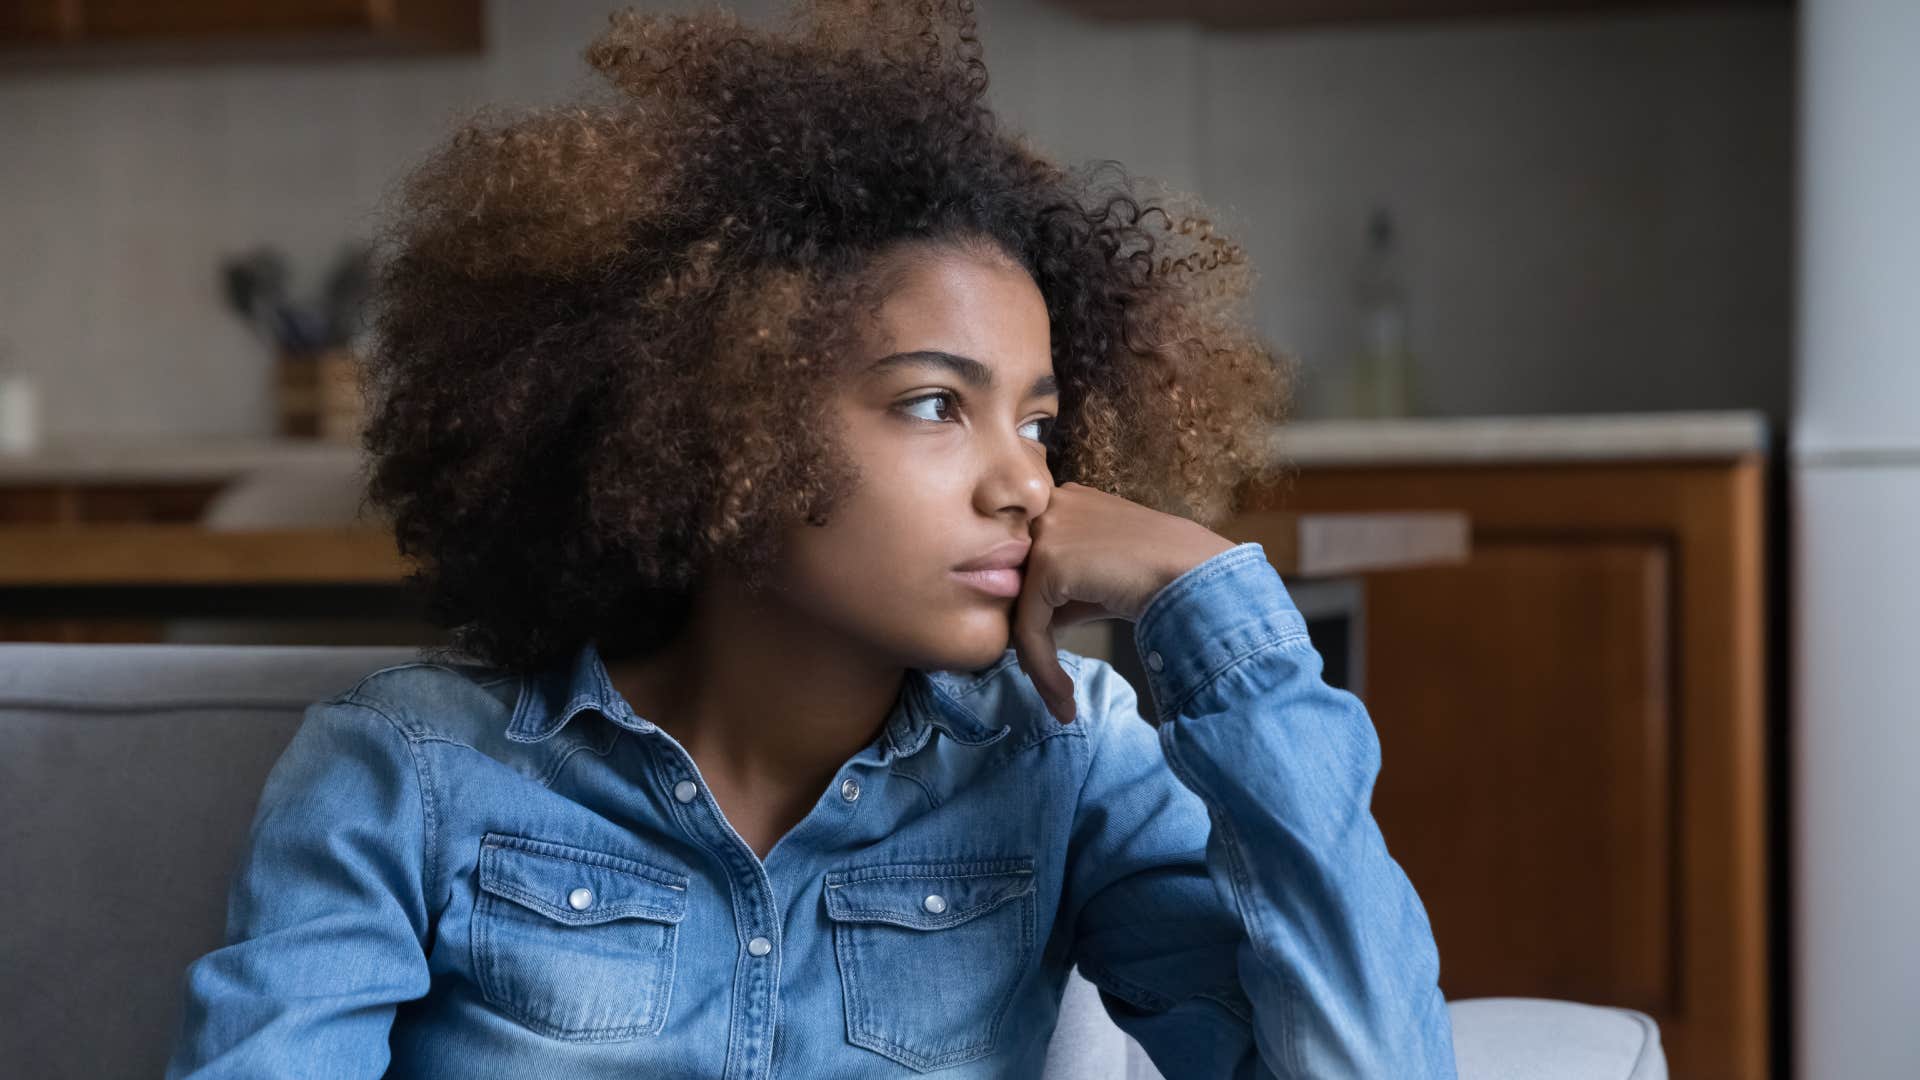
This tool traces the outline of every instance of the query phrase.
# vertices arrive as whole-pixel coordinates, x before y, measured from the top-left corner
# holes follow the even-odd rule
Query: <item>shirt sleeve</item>
[[[229,890],[225,945],[192,962],[185,972],[185,1004],[166,1078],[297,1076],[317,1068],[330,1077],[379,1077],[389,1063],[388,1036],[398,1002],[424,996],[431,984],[425,953],[429,924],[424,888],[430,818],[420,764],[410,741],[384,714],[369,706],[337,699],[308,706],[302,722],[265,780],[242,862]]]
[[[1423,904],[1386,847],[1369,805],[1381,762],[1377,734],[1359,698],[1325,683],[1305,623],[1258,543],[1242,543],[1189,570],[1155,595],[1133,627],[1159,714],[1157,731],[1139,716],[1136,691],[1105,662],[1081,660],[1075,696],[1100,719],[1071,838],[1065,899],[1074,959],[1112,1017],[1168,1076],[1449,1079],[1456,1075],[1449,1014],[1438,982],[1439,956]]]

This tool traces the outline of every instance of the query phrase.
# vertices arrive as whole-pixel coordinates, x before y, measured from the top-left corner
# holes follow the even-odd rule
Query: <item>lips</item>
[[[1017,568],[994,568],[978,570],[953,570],[952,575],[964,583],[991,595],[1004,598],[1019,597],[1022,588],[1023,572]]]
[[[980,555],[961,564],[952,571],[953,576],[967,586],[991,596],[1006,598],[1018,597],[1021,593],[1024,574],[1022,568],[1031,547],[1031,541],[1015,539],[998,543]]]

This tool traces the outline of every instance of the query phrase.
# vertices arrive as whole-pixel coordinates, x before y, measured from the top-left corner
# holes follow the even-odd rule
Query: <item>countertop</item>
[[[1769,435],[1766,414],[1756,411],[1684,412],[1425,418],[1378,420],[1300,420],[1284,426],[1274,434],[1273,449],[1284,460],[1299,467],[1428,464],[1598,463],[1628,461],[1730,461],[1769,453]]]
[[[262,470],[289,469],[341,473],[356,470],[363,464],[358,446],[315,439],[263,437],[156,437],[64,443],[52,441],[30,454],[0,453],[0,485],[184,483],[219,482]]]
[[[1273,451],[1290,464],[1301,467],[1389,464],[1410,464],[1732,460],[1769,453],[1769,432],[1765,414],[1753,411],[1422,418],[1379,420],[1299,420],[1275,431]],[[31,455],[0,454],[0,485],[183,483],[216,482],[263,470],[352,472],[363,465],[357,445],[288,438],[202,437],[110,440],[49,444]]]

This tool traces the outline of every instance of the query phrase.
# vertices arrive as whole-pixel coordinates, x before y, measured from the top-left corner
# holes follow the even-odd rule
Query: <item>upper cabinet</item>
[[[1056,6],[1090,16],[1120,20],[1191,20],[1211,27],[1241,29],[1275,29],[1310,25],[1511,15],[1515,16],[1578,13],[1623,13],[1678,9],[1791,7],[1792,0],[1048,0]]]
[[[478,52],[483,44],[483,0],[0,0],[0,63],[7,67],[36,64],[148,59],[260,59],[314,55],[362,55],[386,53]]]

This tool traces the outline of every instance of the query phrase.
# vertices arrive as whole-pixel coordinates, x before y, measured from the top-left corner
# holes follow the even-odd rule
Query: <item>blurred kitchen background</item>
[[[1906,915],[1920,895],[1920,859],[1909,830],[1920,610],[1920,359],[1911,318],[1920,301],[1920,5],[1908,0],[980,0],[991,97],[1004,119],[1068,162],[1105,157],[1206,199],[1259,270],[1253,313],[1270,342],[1303,361],[1298,416],[1274,441],[1298,475],[1258,505],[1323,513],[1430,510],[1465,513],[1473,542],[1465,564],[1373,574],[1364,591],[1366,696],[1386,751],[1375,810],[1433,914],[1449,997],[1511,993],[1628,1005],[1658,1017],[1676,1077],[1908,1077],[1920,1055],[1920,935]],[[605,0],[0,0],[0,641],[406,643],[434,642],[376,521],[356,521],[360,257],[381,194],[475,105],[557,102],[590,85],[580,53],[616,5]],[[782,4],[737,0],[742,15],[766,19]]]
[[[996,107],[1066,161],[1108,157],[1209,199],[1263,275],[1255,309],[1271,340],[1307,359],[1305,416],[1341,413],[1340,382],[1365,336],[1351,296],[1376,207],[1388,214],[1406,291],[1420,413],[1441,416],[1749,408],[1784,416],[1788,382],[1795,13],[1786,3],[1674,4],[1440,0],[1279,2],[1108,0],[984,2],[979,10]],[[273,370],[245,324],[229,316],[212,270],[222,258],[271,242],[288,254],[297,286],[314,288],[341,244],[368,233],[373,202],[468,106],[561,100],[589,81],[578,54],[614,5],[603,0],[408,5],[450,12],[432,29],[331,31],[330,49],[260,61],[230,42],[255,22],[288,35],[345,22],[352,0],[269,3],[11,0],[0,8],[7,77],[0,85],[0,248],[10,255],[0,321],[14,364],[38,377],[48,439],[271,435]],[[100,45],[61,43],[57,30],[67,10]],[[1378,12],[1374,19],[1321,22],[1292,10]],[[750,18],[776,9],[765,0],[733,5]],[[142,60],[135,47],[180,58]]]

